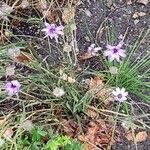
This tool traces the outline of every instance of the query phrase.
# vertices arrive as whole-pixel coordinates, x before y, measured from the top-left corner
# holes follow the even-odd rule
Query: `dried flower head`
[[[64,31],[64,26],[58,26],[54,24],[48,24],[46,21],[45,24],[45,28],[41,30],[44,32],[45,32],[46,36],[43,38],[50,37],[52,40],[53,38],[57,41],[55,42],[58,42],[58,37],[59,35],[63,35],[64,34],[63,29]]]
[[[31,131],[34,127],[31,121],[30,120],[26,120],[23,124],[22,126],[24,130],[29,131]]]
[[[122,57],[126,57],[125,50],[121,49],[121,48],[123,44],[123,42],[121,42],[116,46],[107,45],[107,49],[104,53],[104,56],[109,57],[107,58],[111,61],[116,60],[119,62],[120,62],[120,58]]]
[[[13,80],[8,82],[5,84],[5,89],[7,93],[9,96],[18,95],[18,93],[20,90],[21,85],[17,80]]]
[[[118,74],[118,68],[114,66],[113,66],[109,68],[109,72],[113,75]]]
[[[118,86],[115,91],[114,89],[112,92],[112,94],[113,94],[116,101],[120,102],[124,102],[127,98],[128,92],[126,92],[125,88],[121,88],[121,90]]]
[[[0,3],[0,19],[8,20],[8,17],[6,16],[10,15],[10,14],[13,10],[14,9],[5,3],[1,2]]]
[[[56,97],[60,97],[64,95],[65,93],[64,89],[62,88],[56,87],[53,91],[53,93]]]
[[[8,127],[3,135],[4,138],[8,140],[12,139],[12,137],[14,133],[13,129],[14,128],[10,127],[9,128]]]
[[[96,56],[98,51],[101,50],[101,47],[95,47],[95,44],[91,44],[88,48],[88,52],[92,54],[94,56]]]

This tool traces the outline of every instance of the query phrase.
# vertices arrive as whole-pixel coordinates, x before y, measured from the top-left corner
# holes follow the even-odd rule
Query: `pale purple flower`
[[[119,62],[121,57],[126,57],[125,50],[121,49],[121,48],[123,44],[123,42],[121,42],[116,46],[107,45],[107,49],[104,53],[104,56],[109,57],[107,58],[111,61],[115,60],[115,59]]]
[[[88,50],[86,50],[94,56],[96,56],[98,51],[101,50],[101,47],[95,47],[95,44],[91,44],[88,48]]]
[[[121,90],[118,86],[115,91],[114,89],[112,92],[112,94],[113,94],[116,101],[120,102],[124,102],[127,98],[128,92],[126,92],[125,88],[121,88]]]
[[[9,96],[18,95],[18,93],[20,90],[21,85],[17,80],[13,80],[8,82],[5,84],[5,89],[7,93]]]
[[[45,32],[46,36],[44,38],[48,37],[49,36],[52,40],[53,38],[57,41],[55,42],[58,42],[58,37],[59,35],[63,35],[64,34],[63,29],[64,31],[64,26],[58,26],[54,24],[50,24],[46,22],[45,23],[45,28],[41,30],[44,32]]]

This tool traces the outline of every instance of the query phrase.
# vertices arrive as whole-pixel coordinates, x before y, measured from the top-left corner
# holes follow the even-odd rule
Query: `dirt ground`
[[[134,2],[131,3],[133,4],[127,5],[127,3],[123,0],[117,0],[111,4],[109,1],[101,0],[91,0],[89,1],[83,0],[81,5],[77,8],[76,22],[77,26],[77,37],[79,49],[85,51],[91,43],[96,42],[102,47],[106,45],[105,41],[104,32],[106,31],[99,32],[99,29],[103,29],[101,28],[106,25],[112,26],[115,31],[116,37],[116,41],[119,41],[124,35],[127,29],[128,29],[128,31],[125,39],[126,47],[128,50],[128,46],[133,44],[137,39],[143,29],[146,31],[150,26],[150,3],[145,6],[145,5]],[[136,149],[135,144],[124,139],[122,139],[122,141],[113,146],[112,145],[112,150],[134,150]],[[135,57],[139,56],[139,54],[141,54],[145,48],[148,49],[150,48],[150,34],[141,45],[139,48],[139,50],[135,53]],[[138,150],[149,150],[150,148],[150,139],[149,139],[144,142],[137,144]],[[142,12],[144,16],[136,16],[137,12],[139,13]],[[150,113],[150,109],[149,109],[145,107],[146,113]],[[136,109],[136,113],[140,113],[140,111]],[[104,23],[106,18],[107,18],[107,22],[106,24]],[[97,67],[95,64],[94,68],[96,69]]]
[[[77,8],[75,19],[77,27],[77,44],[80,51],[85,51],[91,43],[95,43],[101,46],[105,51],[106,41],[106,32],[104,28],[111,26],[115,35],[116,42],[122,39],[126,31],[128,31],[124,40],[126,48],[128,52],[129,45],[133,45],[143,29],[145,34],[147,30],[150,26],[150,2],[146,5],[140,4],[133,1],[129,6],[125,0],[81,0],[81,4]],[[22,31],[24,35],[29,35],[40,37],[42,37],[41,32],[41,26],[35,25],[29,29],[30,25],[28,24],[24,24],[17,28],[21,31],[14,30],[15,34],[23,34],[19,32]],[[136,150],[135,144],[133,142],[129,142],[123,138],[120,142],[112,146],[111,150]],[[47,45],[45,46],[46,41],[40,39],[32,39],[36,44],[37,42],[38,47],[43,58],[50,54],[46,50]],[[135,57],[139,56],[144,50],[150,48],[150,34],[144,41],[141,45],[136,53],[135,52]],[[150,150],[150,136],[146,141],[137,144],[138,150]],[[94,70],[103,68],[101,63],[96,63],[96,58],[91,58],[93,59],[89,62]],[[150,107],[142,106],[145,113],[150,114]],[[141,114],[140,110],[135,109],[135,114]],[[15,104],[10,104],[10,106],[7,105],[9,108],[13,106],[15,107]],[[53,62],[53,57],[49,57],[50,61]],[[58,54],[53,54],[56,55],[57,60],[62,60],[58,58]],[[30,12],[29,16],[33,14],[34,16],[34,12]],[[141,55],[141,56],[146,54],[148,51]],[[136,102],[140,102],[139,98]],[[2,108],[7,109],[6,106]],[[150,121],[148,124],[150,125]],[[30,31],[30,33],[27,32]]]

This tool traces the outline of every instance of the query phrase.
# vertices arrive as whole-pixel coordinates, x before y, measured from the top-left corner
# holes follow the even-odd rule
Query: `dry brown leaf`
[[[148,135],[146,131],[142,131],[138,133],[137,133],[135,138],[136,142],[141,142],[145,141],[148,137]]]
[[[26,52],[21,52],[19,55],[14,58],[14,61],[19,62],[23,63],[21,62],[25,63],[23,62],[29,62],[33,59],[31,54],[30,54]]]
[[[83,53],[79,55],[78,56],[79,61],[87,60],[88,59],[92,58],[94,56],[89,52],[85,52],[87,53]]]
[[[107,127],[105,122],[102,120],[98,120],[100,121],[92,121],[88,123],[90,124],[87,124],[87,133],[86,131],[85,135],[79,135],[78,138],[80,141],[90,143],[94,145],[100,145],[98,144],[104,145],[108,145],[111,139],[111,129]]]
[[[76,122],[72,120],[65,120],[65,118],[62,122],[63,127],[63,131],[66,132],[64,133],[71,137],[75,137],[79,131],[79,128]]]
[[[93,77],[95,78],[91,78],[88,82],[85,83],[87,83],[89,87],[89,91],[90,90],[92,94],[94,94],[95,97],[101,100],[106,104],[107,104],[111,101],[113,101],[113,98],[111,94],[111,89],[110,89],[105,86],[104,79],[103,77]]]
[[[129,141],[133,141],[133,139],[132,132],[130,131],[128,131],[126,135],[127,140]]]
[[[92,118],[96,118],[97,116],[97,111],[96,113],[95,109],[91,109],[95,107],[93,107],[89,108],[88,108],[86,112],[87,115]]]
[[[71,8],[67,7],[69,8],[64,8],[62,15],[62,17],[63,21],[67,24],[71,22],[72,22],[73,18],[74,20],[75,15],[75,11],[76,11],[75,7],[69,7]]]
[[[44,10],[46,11],[42,11],[43,16],[46,18],[47,18],[48,21],[52,23],[54,22],[54,23],[58,21],[58,17],[59,18],[56,10]]]
[[[85,150],[96,150],[95,147],[96,146],[91,145],[93,144],[86,143],[85,146]]]
[[[128,131],[126,137],[128,141],[133,141],[136,140],[134,141],[138,143],[138,142],[142,142],[146,140],[148,137],[148,135],[146,131],[143,131],[139,132],[135,135],[135,139],[134,140],[132,133],[132,131]]]
[[[137,0],[137,3],[140,3],[146,5],[150,2],[149,0]]]

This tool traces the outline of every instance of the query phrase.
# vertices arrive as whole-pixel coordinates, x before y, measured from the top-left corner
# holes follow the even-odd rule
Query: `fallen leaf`
[[[93,109],[92,108],[95,108],[93,107],[91,108],[89,108],[86,110],[86,114],[90,117],[92,118],[96,118],[97,116],[97,112]]]
[[[28,62],[32,60],[32,55],[26,52],[21,52],[19,55],[14,58],[14,61],[19,62],[23,63],[21,62],[25,63],[23,62]]]
[[[89,88],[89,89],[91,93],[92,94],[97,98],[104,102],[106,104],[107,104],[111,101],[113,101],[113,96],[112,98],[111,92],[112,90],[110,88],[106,87],[105,82],[104,84],[105,79],[102,77],[93,77],[95,78],[91,78],[89,81],[89,79],[86,81],[84,81],[88,84]]]
[[[75,121],[71,120],[65,120],[65,118],[62,122],[63,127],[63,131],[66,132],[64,133],[71,137],[75,137],[79,131],[79,127]]]
[[[56,10],[46,10],[42,11],[42,13],[45,19],[46,18],[49,22],[53,23],[54,21],[54,23],[58,21],[59,18]]]
[[[131,132],[133,131],[128,131],[126,137],[128,141],[134,141],[135,140],[135,142],[139,143],[137,142],[142,142],[146,140],[148,137],[148,135],[146,131],[143,131],[139,132],[135,135],[135,139],[134,140],[133,135],[131,134],[135,134]]]
[[[149,0],[138,0],[135,2],[140,3],[146,5],[150,2]]]
[[[128,141],[133,141],[132,131],[128,130],[130,131],[127,131],[126,137]]]
[[[145,141],[148,137],[148,135],[146,131],[142,131],[138,133],[137,133],[135,138],[136,142],[141,142]]]
[[[91,146],[90,145],[91,145],[92,144],[92,145],[108,145],[111,140],[111,128],[107,127],[106,122],[100,119],[99,121],[91,121],[85,126],[87,126],[86,133],[81,135],[78,135],[77,139],[78,137],[78,141],[79,140],[83,142],[91,143],[89,146],[91,149],[95,147]]]
[[[79,55],[78,56],[79,61],[81,61],[89,59],[93,57],[93,56],[90,52],[87,52],[83,53]]]

